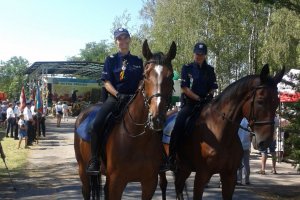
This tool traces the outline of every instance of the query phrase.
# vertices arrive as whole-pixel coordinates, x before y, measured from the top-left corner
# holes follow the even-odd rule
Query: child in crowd
[[[20,129],[18,137],[19,137],[19,139],[18,150],[20,147],[21,143],[24,138],[25,138],[25,148],[27,148],[27,139],[28,141],[27,132],[27,127],[24,120],[24,116],[22,113],[20,116],[19,122],[18,120],[19,131]]]

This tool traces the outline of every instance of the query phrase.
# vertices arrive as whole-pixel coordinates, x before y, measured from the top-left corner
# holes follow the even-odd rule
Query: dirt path
[[[77,164],[75,158],[73,147],[73,128],[75,119],[71,119],[67,122],[63,122],[60,128],[55,127],[55,119],[47,119],[47,134],[46,138],[41,138],[39,144],[35,144],[31,147],[31,151],[28,157],[28,163],[26,168],[20,177],[13,177],[17,190],[16,192],[12,190],[7,178],[6,183],[0,186],[0,199],[12,199],[33,200],[37,199],[41,200],[46,199],[82,199],[80,186],[81,184],[77,172]],[[259,175],[254,173],[259,169],[259,159],[256,154],[252,154],[251,161],[251,181],[252,185],[248,186],[238,186],[234,195],[234,199],[281,199],[285,198],[294,199],[300,199],[300,176],[289,164],[283,163],[278,164],[278,175],[273,175],[269,174],[265,176]],[[205,189],[204,199],[221,199],[221,190],[219,187],[219,176],[215,175],[211,180],[208,188]],[[124,192],[122,199],[140,199],[141,192],[139,183],[130,183]],[[168,191],[168,199],[175,199],[174,185],[172,176],[169,172],[167,177],[169,182]],[[188,195],[191,200],[194,174],[187,182]],[[160,189],[158,187],[153,199],[161,199]],[[271,163],[269,158],[267,165],[270,169]]]

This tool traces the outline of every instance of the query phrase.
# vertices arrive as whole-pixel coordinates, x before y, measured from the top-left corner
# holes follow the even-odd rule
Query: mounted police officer
[[[102,75],[101,79],[104,83],[104,86],[108,93],[108,97],[102,105],[100,110],[97,114],[93,123],[91,130],[91,158],[90,163],[88,167],[87,172],[98,172],[100,167],[99,156],[100,137],[104,130],[103,130],[106,117],[114,110],[116,106],[124,104],[124,101],[128,101],[130,95],[133,95],[138,88],[139,83],[143,78],[143,63],[142,59],[134,55],[130,54],[129,47],[131,40],[129,32],[125,28],[120,28],[114,31],[114,35],[115,41],[118,48],[119,52],[113,55],[106,58]]]
[[[207,50],[207,46],[203,43],[197,43],[194,47],[194,62],[189,64],[183,65],[181,73],[181,86],[184,99],[184,104],[177,116],[175,124],[173,130],[171,134],[169,163],[172,170],[175,169],[176,154],[179,138],[185,133],[186,119],[190,117],[194,113],[197,108],[199,113],[203,107],[203,105],[213,98],[214,92],[218,87],[216,81],[216,76],[214,70],[214,68],[207,64],[206,60]]]

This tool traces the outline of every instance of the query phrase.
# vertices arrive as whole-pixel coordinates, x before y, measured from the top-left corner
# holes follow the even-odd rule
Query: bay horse
[[[175,186],[177,199],[183,199],[183,191],[186,179],[190,176],[191,172],[196,172],[194,183],[193,199],[202,199],[204,189],[213,174],[219,173],[221,178],[223,199],[232,199],[236,183],[236,178],[237,170],[240,166],[243,153],[242,146],[238,134],[239,124],[244,116],[248,119],[250,128],[253,135],[252,143],[255,149],[266,147],[273,141],[275,111],[279,104],[277,85],[282,79],[285,70],[284,68],[272,78],[269,74],[269,66],[264,64],[260,75],[250,75],[243,78],[230,85],[218,96],[209,104],[204,107],[197,120],[196,125],[192,133],[185,138],[179,147],[177,153],[177,160],[178,170],[175,174]],[[160,173],[160,184],[162,191],[163,199],[166,199],[165,194],[167,182],[165,173]]]
[[[115,200],[121,199],[123,191],[128,182],[140,182],[142,190],[142,199],[147,200],[151,199],[157,187],[158,175],[161,164],[163,159],[161,137],[158,133],[163,127],[167,110],[169,106],[173,90],[173,70],[171,62],[176,57],[176,44],[173,42],[167,54],[159,53],[152,53],[148,45],[147,40],[144,41],[142,50],[143,55],[146,59],[146,63],[144,67],[144,78],[139,88],[134,96],[127,105],[122,119],[116,122],[109,135],[106,143],[105,150],[106,163],[101,164],[105,164],[106,176],[106,184],[105,195],[106,199]],[[89,142],[82,139],[75,133],[75,139],[74,143],[75,153],[79,168],[79,173],[82,183],[82,192],[84,199],[90,199],[91,187],[89,177],[86,173],[86,169],[91,155]],[[92,106],[81,112],[75,123],[75,130],[88,115],[96,106]]]

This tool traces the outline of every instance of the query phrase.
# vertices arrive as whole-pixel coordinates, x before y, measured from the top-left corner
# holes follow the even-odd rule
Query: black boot
[[[91,159],[89,165],[87,169],[87,173],[92,174],[99,173],[100,169],[99,155],[100,137],[98,133],[93,131],[91,134]]]
[[[89,165],[87,169],[87,173],[92,175],[96,174],[95,175],[99,174],[100,168],[100,163],[98,158],[94,157],[92,157],[90,161]]]

